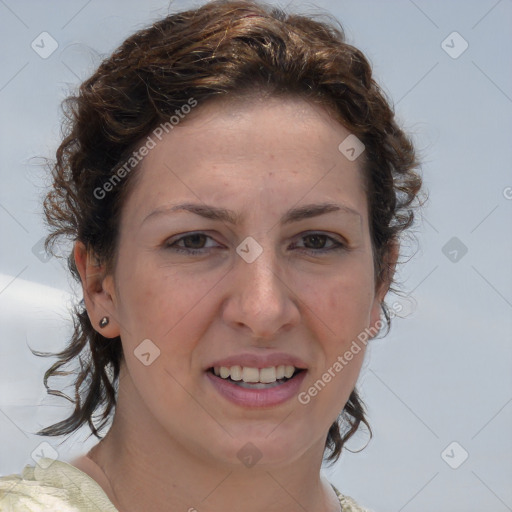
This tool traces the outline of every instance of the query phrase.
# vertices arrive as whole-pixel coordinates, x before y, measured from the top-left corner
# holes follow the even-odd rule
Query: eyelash
[[[205,254],[215,247],[197,249],[180,247],[176,244],[182,241],[195,236],[203,235],[208,239],[212,239],[211,237],[201,232],[194,232],[181,237],[171,243],[170,241],[165,244],[165,249],[170,249],[179,253],[191,255],[196,255]],[[326,242],[330,241],[335,245],[329,248],[315,249],[308,249],[300,251],[312,254],[325,254],[333,251],[346,250],[347,245],[323,233],[313,232],[302,236],[301,239],[316,236],[325,237]]]

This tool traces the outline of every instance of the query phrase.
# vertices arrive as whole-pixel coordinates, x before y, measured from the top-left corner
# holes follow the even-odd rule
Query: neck
[[[120,389],[114,422],[106,437],[88,453],[88,457],[100,468],[103,478],[96,478],[116,508],[121,512],[148,510],[155,512],[183,511],[196,512],[207,508],[211,512],[242,510],[246,512],[294,512],[298,510],[307,510],[313,512],[339,512],[340,504],[331,486],[320,473],[324,443],[314,446],[299,459],[288,465],[271,466],[258,463],[250,468],[240,465],[223,465],[207,454],[199,456],[169,437],[154,421],[146,420],[151,415],[131,410]],[[133,404],[133,394],[129,402]]]

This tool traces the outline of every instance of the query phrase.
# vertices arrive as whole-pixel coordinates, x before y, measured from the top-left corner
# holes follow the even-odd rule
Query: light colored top
[[[70,464],[57,460],[41,458],[36,465],[26,465],[21,474],[13,474],[8,476],[0,477],[0,512],[118,512],[98,483],[88,475]],[[343,495],[333,486],[341,504],[343,512],[372,512],[361,507],[351,498]]]

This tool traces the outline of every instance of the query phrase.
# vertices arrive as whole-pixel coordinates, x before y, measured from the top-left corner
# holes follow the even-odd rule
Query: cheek
[[[149,338],[159,347],[163,356],[170,352],[177,359],[188,354],[203,332],[205,326],[210,319],[211,313],[208,309],[211,305],[208,300],[208,294],[222,277],[216,273],[206,273],[202,275],[182,268],[152,264],[148,257],[144,265],[137,265],[137,261],[132,261],[124,267],[124,271],[119,272],[120,292],[122,302],[118,308],[120,318],[123,343],[133,349],[144,339]]]
[[[324,417],[327,424],[333,423],[347,402],[359,376],[366,350],[366,343],[362,343],[359,337],[370,324],[370,316],[373,297],[373,282],[371,272],[369,277],[355,272],[339,273],[336,278],[318,280],[310,284],[307,294],[312,313],[309,317],[321,349],[318,364],[313,367],[311,377],[302,396],[303,400],[308,401],[315,418]]]
[[[327,275],[319,279],[309,280],[306,286],[302,287],[304,300],[319,319],[325,323],[328,332],[338,340],[355,334],[369,325],[371,309],[374,297],[373,288],[373,274],[368,265],[358,264]]]

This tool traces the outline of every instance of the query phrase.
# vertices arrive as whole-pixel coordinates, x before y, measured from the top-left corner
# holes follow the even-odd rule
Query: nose
[[[289,330],[300,322],[300,314],[296,292],[285,271],[271,250],[267,248],[250,264],[238,255],[230,276],[229,294],[224,304],[223,311],[224,321],[233,328],[245,331],[245,335],[249,334],[253,338],[268,340],[276,337],[280,332]]]

